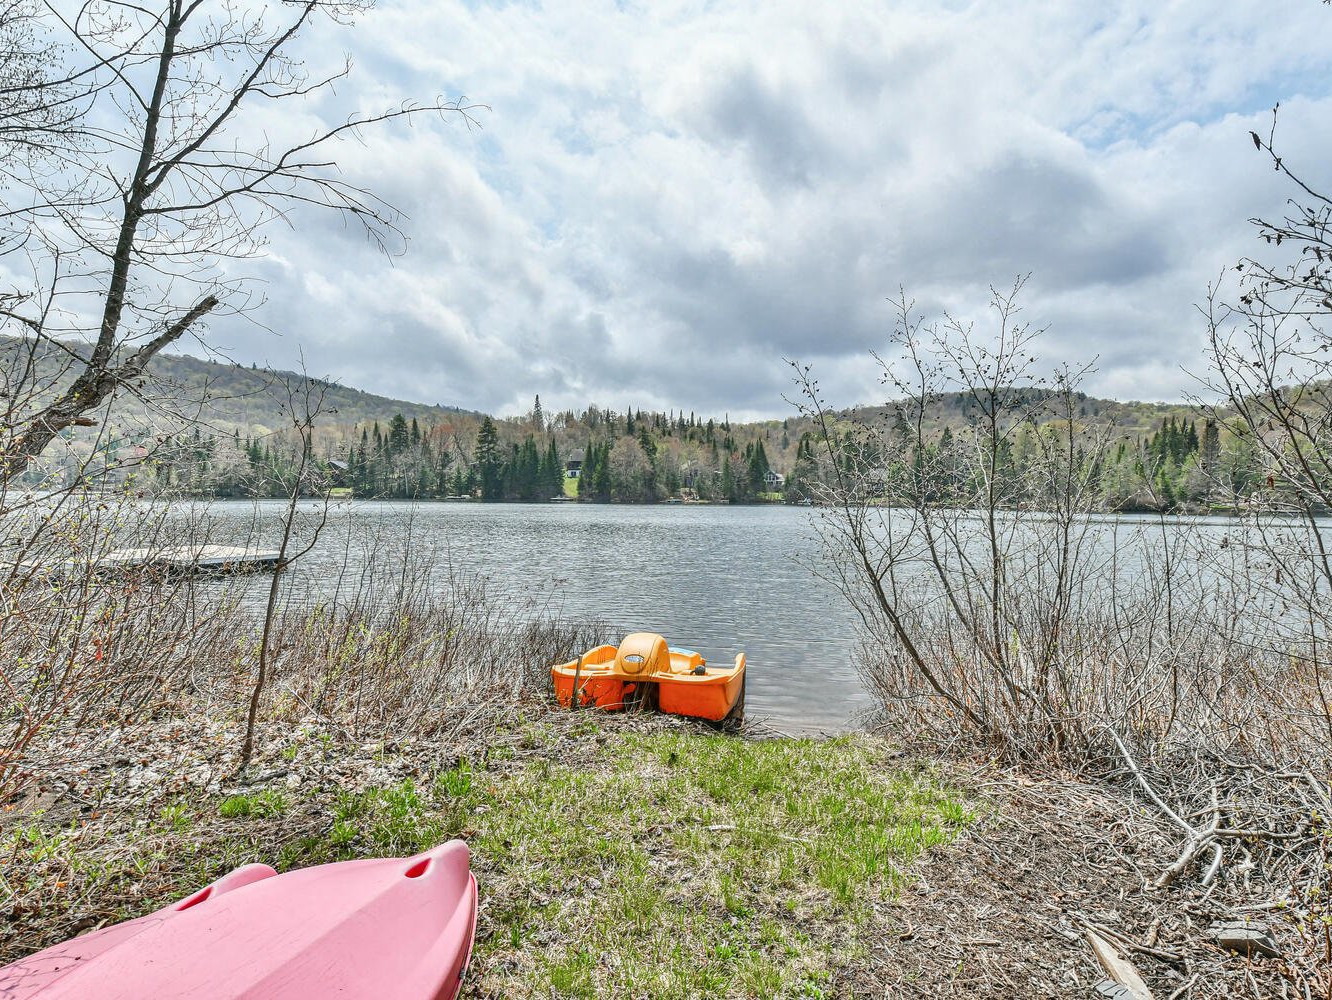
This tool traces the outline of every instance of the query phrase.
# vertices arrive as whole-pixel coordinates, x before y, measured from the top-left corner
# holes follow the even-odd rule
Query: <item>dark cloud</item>
[[[831,155],[818,134],[815,122],[806,116],[799,95],[770,85],[761,80],[752,65],[746,64],[716,84],[711,102],[700,124],[703,134],[726,147],[739,146],[746,151],[755,169],[758,181],[771,191],[777,192],[786,187],[809,187]]]
[[[660,277],[654,301],[657,310],[683,331],[686,344],[702,351],[719,344],[742,343],[774,357],[799,353],[815,345],[822,351],[864,348],[867,342],[866,332],[859,328],[855,317],[857,302],[870,289],[856,288],[855,275],[841,247],[829,247],[824,255],[814,253],[796,258],[739,264],[720,250],[705,254],[679,254],[665,260],[655,272]]]
[[[952,179],[932,192],[932,197],[915,211],[904,228],[915,237],[916,243],[898,248],[905,273],[931,280],[971,280],[988,275],[995,281],[1017,273],[1034,273],[1036,288],[1055,292],[1078,286],[1122,286],[1159,272],[1166,265],[1169,249],[1159,229],[1163,220],[1146,219],[1136,208],[1107,191],[1087,164],[1078,170],[1014,150],[993,164]]]

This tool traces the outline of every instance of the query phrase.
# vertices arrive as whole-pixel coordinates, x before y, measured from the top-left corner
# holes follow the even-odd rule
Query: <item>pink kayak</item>
[[[291,1000],[335,997],[381,1000],[454,1000],[471,954],[478,896],[465,843],[452,841],[411,858],[350,861],[278,874],[265,864],[243,866],[183,900],[154,913],[67,941],[0,969],[0,1000],[95,998],[99,1000],[184,1000]]]

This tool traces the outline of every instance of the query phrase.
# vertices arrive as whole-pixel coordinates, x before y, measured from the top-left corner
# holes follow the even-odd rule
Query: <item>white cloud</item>
[[[1025,303],[1030,318],[1053,326],[1044,346],[1053,360],[1101,357],[1093,390],[1121,396],[1180,398],[1202,346],[1194,304],[1222,267],[1251,246],[1245,218],[1279,208],[1286,194],[1245,137],[1278,98],[1290,160],[1318,170],[1329,141],[1332,56],[1324,45],[1332,15],[1316,2],[1273,9],[1257,2],[1088,5],[1082,3],[813,5],[795,3],[478,5],[400,0],[366,16],[353,32],[320,31],[310,48],[323,61],[350,47],[359,66],[337,96],[307,110],[334,119],[349,103],[373,110],[408,96],[463,93],[488,105],[480,132],[446,120],[369,135],[365,145],[343,144],[339,158],[348,179],[371,186],[407,213],[408,253],[387,263],[338,222],[301,213],[296,231],[275,230],[263,322],[284,334],[277,340],[243,327],[218,332],[242,355],[287,364],[301,348],[312,370],[374,391],[501,412],[522,410],[538,392],[549,409],[595,403],[783,415],[784,355],[818,362],[834,402],[866,401],[877,391],[865,350],[882,343],[892,319],[885,301],[902,284],[923,303],[981,317],[987,287],[1032,272]]]

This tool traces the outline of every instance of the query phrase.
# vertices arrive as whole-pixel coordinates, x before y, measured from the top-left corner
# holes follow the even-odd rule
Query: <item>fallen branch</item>
[[[1178,952],[1160,948],[1152,944],[1146,944],[1135,941],[1122,932],[1089,919],[1084,916],[1077,915],[1078,922],[1088,931],[1092,932],[1103,938],[1111,940],[1124,949],[1154,958],[1174,965],[1186,965],[1186,958]]]
[[[1113,728],[1106,728],[1139,786],[1160,811],[1186,833],[1186,843],[1178,859],[1164,871],[1155,884],[1159,889],[1168,886],[1187,868],[1199,851],[1209,847],[1213,850],[1213,858],[1202,880],[1203,885],[1209,884],[1219,871],[1223,854],[1221,846],[1215,842],[1221,818],[1217,784],[1212,785],[1212,819],[1208,827],[1201,832],[1196,829],[1167,804],[1150,784],[1125,744]]]

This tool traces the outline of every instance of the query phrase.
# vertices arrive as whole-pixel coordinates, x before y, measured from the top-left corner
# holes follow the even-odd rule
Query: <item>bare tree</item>
[[[386,251],[398,234],[396,212],[369,191],[339,176],[332,147],[337,139],[358,137],[364,128],[423,115],[451,113],[472,124],[471,108],[456,99],[403,105],[375,114],[361,114],[276,144],[245,119],[250,106],[305,102],[349,74],[349,62],[327,75],[311,76],[292,54],[297,39],[319,17],[347,23],[366,3],[311,0],[250,10],[204,0],[163,0],[154,8],[113,0],[93,0],[78,7],[0,0],[0,50],[8,52],[0,79],[0,148],[4,149],[0,217],[0,331],[24,338],[10,345],[0,439],[0,482],[14,479],[63,430],[87,422],[120,391],[138,391],[151,358],[219,311],[250,306],[245,286],[222,272],[222,261],[261,254],[264,225],[302,206],[328,208],[354,220]]]
[[[1254,146],[1293,187],[1282,219],[1251,218],[1266,253],[1241,260],[1236,267],[1237,285],[1212,287],[1203,311],[1208,322],[1210,371],[1206,383],[1216,402],[1211,408],[1215,419],[1226,409],[1234,413],[1233,430],[1255,451],[1263,471],[1258,487],[1240,500],[1247,517],[1255,572],[1250,585],[1273,610],[1270,624],[1281,653],[1304,666],[1317,702],[1290,714],[1303,720],[1317,740],[1332,740],[1332,574],[1332,529],[1326,517],[1332,512],[1332,336],[1325,325],[1332,316],[1332,197],[1291,169],[1275,146],[1278,109],[1274,109],[1268,136],[1250,133]]]
[[[14,162],[48,157],[76,142],[76,128],[79,116],[79,105],[66,103],[66,96],[72,92],[69,82],[56,78],[43,51],[40,27],[40,9],[33,0],[1,0],[0,5],[0,169],[0,184],[9,181],[19,172]]]
[[[299,442],[299,458],[291,476],[289,497],[283,518],[276,565],[269,584],[262,627],[255,659],[255,680],[247,703],[246,722],[237,774],[243,773],[251,761],[255,746],[255,729],[262,698],[271,673],[274,629],[277,618],[282,571],[314,549],[328,520],[329,506],[328,486],[313,455],[314,426],[323,406],[324,390],[314,386],[306,378],[298,392],[288,383],[286,408]],[[321,495],[323,499],[307,539],[294,546],[300,499],[310,494]]]
[[[927,325],[901,297],[889,357],[878,357],[883,381],[897,398],[876,414],[842,421],[826,407],[808,370],[796,368],[803,411],[814,418],[823,453],[821,529],[839,585],[859,609],[873,654],[865,666],[866,680],[884,702],[939,706],[949,719],[1016,754],[1087,738],[1070,675],[1071,622],[1085,612],[1086,575],[1095,569],[1089,553],[1087,515],[1099,501],[1093,477],[1108,436],[1103,429],[1082,429],[1075,419],[1077,386],[1084,371],[1062,370],[1049,377],[1039,374],[1032,350],[1040,331],[1022,320],[1018,304],[1021,280],[1010,290],[992,292],[993,329],[983,333],[951,315]],[[939,433],[936,420],[945,397],[954,404],[958,417]],[[1031,453],[1015,462],[1019,442]]]

